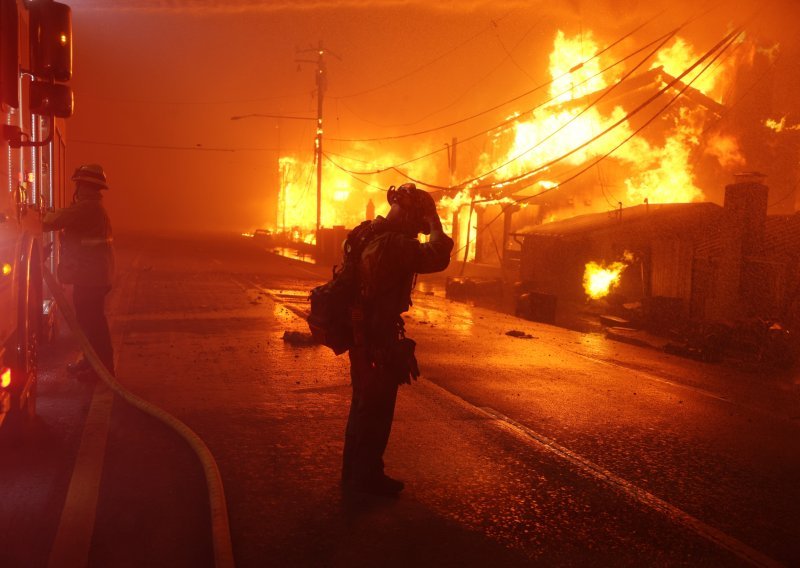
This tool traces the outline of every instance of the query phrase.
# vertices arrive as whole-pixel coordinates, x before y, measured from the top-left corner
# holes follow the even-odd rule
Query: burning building
[[[547,224],[581,215],[597,214],[592,223],[622,215],[623,224],[641,217],[643,223],[656,223],[647,232],[649,254],[675,260],[675,274],[647,273],[652,282],[639,283],[657,296],[683,298],[687,310],[706,310],[691,307],[689,285],[692,270],[685,242],[702,243],[723,212],[722,180],[746,167],[767,172],[775,193],[789,196],[780,200],[783,213],[793,212],[797,177],[796,127],[778,118],[769,104],[769,83],[751,81],[775,58],[777,47],[763,48],[735,28],[704,52],[698,50],[676,28],[635,49],[628,37],[603,47],[590,31],[574,37],[557,31],[549,61],[550,77],[546,100],[512,114],[488,129],[451,142],[447,163],[434,156],[445,144],[429,142],[415,146],[418,156],[411,158],[399,151],[385,151],[380,144],[363,141],[350,143],[344,154],[325,154],[321,225],[340,235],[367,216],[387,212],[383,190],[400,179],[413,180],[435,193],[446,229],[456,240],[454,254],[459,260],[516,268],[521,251],[514,234],[529,234],[531,239],[563,230]],[[314,241],[314,196],[311,187],[314,164],[286,156],[281,159],[281,188],[277,228],[307,242]],[[683,233],[669,245],[655,245],[657,228]],[[483,147],[474,159],[455,159],[455,150],[467,144]],[[581,275],[564,275],[567,290],[581,285]],[[599,258],[610,258],[623,251],[595,250]],[[629,274],[651,260],[639,258]],[[575,227],[588,220],[575,220]]]
[[[522,236],[521,277],[527,289],[567,300],[582,301],[588,297],[599,298],[614,292],[621,302],[640,303],[652,321],[675,324],[685,321],[711,321],[732,322],[754,317],[799,326],[800,287],[800,214],[767,216],[768,188],[757,180],[743,178],[725,188],[725,206],[708,203],[641,205],[610,213],[590,214],[537,226]]]

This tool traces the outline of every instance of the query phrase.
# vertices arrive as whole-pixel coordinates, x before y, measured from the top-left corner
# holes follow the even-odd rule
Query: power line
[[[713,52],[719,51],[690,82],[684,85],[672,99],[641,126],[608,152],[552,188],[546,189],[535,194],[514,200],[513,206],[551,192],[576,179],[581,175],[595,166],[608,157],[648,126],[665,111],[688,90],[693,83],[708,70],[711,65],[730,47],[742,32],[740,27],[732,32],[705,54],[679,77],[675,79],[676,82],[694,69]],[[485,230],[500,218],[511,205],[501,203],[501,211],[480,229],[479,233]],[[465,248],[463,246],[456,254]]]
[[[604,98],[616,89],[657,52],[676,34],[679,29],[678,27],[669,34],[645,57],[635,66],[622,77],[622,79],[607,89],[582,110],[545,137],[504,163],[489,170],[480,175],[457,185],[464,186],[477,181],[508,166],[544,143],[599,103]],[[553,161],[541,167],[537,171],[547,168],[573,154],[604,135],[623,123],[651,102],[666,90],[662,90],[625,117],[604,131],[592,138],[584,144],[574,149]]]
[[[393,166],[374,172],[350,172],[356,174],[365,175],[371,173],[380,173],[384,171],[393,170],[420,185],[441,191],[456,188],[462,188],[478,181],[520,159],[525,155],[543,143],[598,103],[627,79],[682,28],[678,27],[658,39],[662,42],[655,48],[618,82],[613,85],[580,112],[543,139],[502,164],[468,180],[463,181],[452,187],[434,184],[413,178],[406,173]],[[693,66],[683,73],[680,77],[676,78],[635,109],[603,131],[589,140],[541,166],[533,170],[507,180],[494,182],[488,185],[475,186],[473,189],[493,188],[497,185],[517,181],[548,168],[584,148],[627,121],[659,97],[700,64],[709,55],[719,48],[719,44],[708,52]]]
[[[164,150],[191,151],[218,152],[237,152],[241,151],[264,152],[277,152],[281,150],[275,148],[245,148],[247,147],[238,148],[205,147],[199,144],[194,146],[179,146],[159,145],[137,144],[116,142],[104,141],[98,141],[82,139],[70,138],[70,142],[105,146],[135,148],[143,149]]]
[[[491,30],[495,20],[492,20],[492,23],[453,47],[416,68],[382,84],[366,89],[344,95],[334,96],[332,95],[328,98],[337,99],[354,98],[366,94],[388,87],[408,78],[439,61],[471,42],[478,37]],[[511,10],[497,20],[500,21],[508,17],[515,10]]]
[[[495,28],[495,33],[499,42],[506,54],[504,58],[488,72],[484,75],[471,82],[457,97],[446,104],[410,122],[390,124],[382,124],[368,119],[363,116],[345,101],[342,102],[346,109],[357,118],[362,121],[381,128],[388,128],[409,127],[424,121],[435,115],[453,107],[472,91],[476,86],[486,81],[490,76],[496,72],[509,60],[519,67],[513,59],[512,55],[503,43]],[[520,40],[516,43],[512,49],[515,50],[530,33],[542,22],[540,18],[528,29]],[[492,24],[497,24],[494,20]]]
[[[331,159],[328,153],[322,153],[326,160],[327,160],[338,169],[342,171],[357,181],[366,186],[375,188],[385,192],[386,188],[381,187],[366,181],[344,168],[335,162]]]
[[[505,126],[515,121],[522,115],[531,113],[550,104],[563,95],[571,92],[571,88],[554,96],[499,123],[460,140],[457,144],[462,144]],[[631,53],[607,66],[596,73],[577,83],[576,86],[582,85],[603,74],[614,67],[624,62],[645,50],[680,31],[684,26],[680,26],[674,30],[663,35],[637,49]],[[348,172],[358,175],[370,175],[382,173],[400,168],[416,161],[430,157],[444,151],[444,148],[439,148],[399,163],[369,171],[352,171]],[[363,160],[341,155],[339,156],[356,161],[364,162]]]
[[[87,100],[118,104],[137,104],[179,106],[206,106],[234,104],[264,102],[281,99],[295,98],[305,95],[305,91],[296,93],[256,98],[207,101],[198,101],[176,100],[171,101],[161,100],[128,99],[101,97],[96,97],[81,95],[82,100]]]
[[[448,128],[463,123],[494,111],[529,95],[548,86],[558,80],[569,75],[580,67],[582,67],[614,47],[653,21],[657,16],[656,16],[641,24],[592,56],[575,66],[570,70],[557,77],[551,79],[521,94],[492,107],[458,120],[436,127],[409,133],[384,137],[364,138],[359,139],[353,138],[328,138],[332,141],[345,142],[371,142],[387,140],[393,140],[417,136]]]
[[[728,34],[687,69],[678,76],[674,78],[657,92],[613,124],[595,136],[569,151],[531,170],[504,180],[494,182],[488,185],[476,186],[472,188],[490,188],[518,181],[546,169],[583,149],[633,117],[677,84],[687,75],[699,66],[713,54],[723,48],[723,50],[714,57],[713,62],[727,49],[734,39],[741,34],[741,28],[738,28]],[[482,174],[459,184],[455,187],[463,187],[479,180],[488,174]],[[679,95],[686,91],[686,84],[679,92]],[[499,169],[495,167],[490,173]],[[694,77],[690,84],[698,78]]]
[[[529,79],[534,83],[537,81],[519,64],[513,56],[513,53],[531,32],[543,21],[539,19],[523,34],[522,38],[515,43],[511,50],[508,49],[497,31],[497,27],[495,24],[494,28],[495,36],[500,46],[507,55],[507,58]]]

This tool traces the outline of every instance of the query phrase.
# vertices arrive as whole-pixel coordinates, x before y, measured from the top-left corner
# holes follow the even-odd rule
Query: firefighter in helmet
[[[111,289],[114,267],[111,223],[102,202],[103,191],[108,189],[106,174],[100,165],[91,164],[78,167],[71,178],[75,185],[72,204],[68,207],[50,212],[44,217],[44,229],[48,231],[61,231],[61,255],[58,266],[58,276],[61,283],[73,285],[73,304],[78,322],[101,361],[110,372],[114,375],[114,357],[109,328],[105,313],[105,298]],[[81,380],[93,381],[98,378],[86,359],[82,359],[69,365],[67,369]]]
[[[372,494],[390,496],[398,494],[404,487],[403,483],[384,474],[383,454],[388,442],[392,423],[398,386],[417,378],[419,371],[414,353],[414,342],[405,336],[402,315],[411,305],[411,294],[416,274],[442,271],[448,266],[454,241],[444,233],[432,196],[410,183],[388,190],[387,199],[391,207],[386,217],[378,216],[373,222],[366,221],[351,232],[348,241],[360,239],[366,242],[358,260],[358,272],[361,291],[359,325],[354,324],[355,342],[349,353],[351,365],[352,397],[345,437],[342,478],[344,488]],[[420,232],[430,236],[428,242],[421,243],[418,239]]]

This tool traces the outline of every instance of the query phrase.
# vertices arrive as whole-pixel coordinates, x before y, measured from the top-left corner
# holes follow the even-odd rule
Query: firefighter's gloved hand
[[[438,228],[441,228],[441,221],[438,214],[434,200],[428,196],[427,196],[419,201],[421,201],[420,205],[421,207],[422,219],[431,230]]]
[[[425,218],[425,222],[428,226],[429,230],[428,234],[432,233],[435,231],[442,231],[442,226],[441,221],[437,214],[434,216]]]

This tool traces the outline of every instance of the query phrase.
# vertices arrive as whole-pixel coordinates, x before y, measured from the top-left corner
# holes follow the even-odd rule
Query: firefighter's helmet
[[[428,216],[436,212],[435,202],[429,193],[416,187],[415,183],[406,183],[397,188],[391,186],[387,192],[387,200],[390,205],[397,204],[407,212],[413,224],[417,226],[419,232],[428,234],[428,227],[424,220]]]
[[[96,186],[97,189],[108,189],[107,180],[105,173],[101,165],[95,164],[89,164],[87,165],[83,165],[77,168],[71,178],[74,181],[81,181]]]

